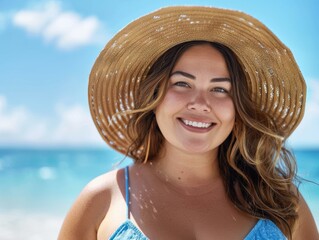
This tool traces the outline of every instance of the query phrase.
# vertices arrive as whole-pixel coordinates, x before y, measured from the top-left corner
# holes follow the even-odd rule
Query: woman
[[[200,239],[319,239],[315,223],[307,205],[293,183],[295,176],[295,159],[284,146],[285,141],[302,119],[306,92],[304,80],[290,51],[259,21],[241,12],[204,7],[168,7],[147,15],[128,25],[109,42],[96,61],[90,76],[89,89],[89,102],[93,119],[102,137],[111,147],[133,159],[135,164],[127,168],[113,171],[98,177],[87,185],[69,212],[62,227],[59,239]]]

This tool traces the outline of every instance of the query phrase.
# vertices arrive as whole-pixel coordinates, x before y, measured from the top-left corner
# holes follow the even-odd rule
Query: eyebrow
[[[187,78],[194,80],[197,78],[193,75],[183,71],[176,71],[172,73],[171,73],[170,77],[172,77],[174,75],[181,75]],[[221,77],[219,78],[213,78],[209,81],[214,82],[222,82],[226,81],[231,82],[230,78],[226,77]]]

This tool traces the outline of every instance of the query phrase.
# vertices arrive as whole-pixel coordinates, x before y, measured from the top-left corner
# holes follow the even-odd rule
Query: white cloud
[[[57,107],[56,111],[58,115],[58,123],[56,127],[52,133],[52,141],[56,143],[63,142],[70,145],[74,144],[93,143],[101,142],[101,138],[98,134],[90,115],[82,106],[78,105],[73,106],[69,107],[61,105]]]
[[[319,135],[318,137],[319,129],[319,94],[318,96],[319,90],[319,80],[312,80],[307,83],[307,87],[308,93],[305,112],[303,120],[295,131],[290,137],[289,142],[293,147],[319,147]]]
[[[62,8],[60,2],[52,1],[42,5],[36,6],[31,9],[21,10],[15,13],[12,18],[12,21],[15,26],[22,28],[29,33],[43,37],[45,41],[52,42],[61,49],[70,49],[84,45],[98,43],[103,39],[103,28],[101,23],[95,16],[85,17],[81,17],[78,13],[70,11],[64,11]]]
[[[31,132],[26,129],[27,123],[34,120],[32,116],[28,112],[25,108],[21,107],[16,107],[12,110],[7,109],[7,102],[5,97],[0,96],[0,140],[4,139],[8,141],[14,140],[21,139],[22,135],[25,140],[29,140],[30,136],[32,138]],[[38,128],[39,129],[43,127],[43,124],[36,121],[34,123],[34,127],[31,131],[39,132]]]
[[[33,9],[25,10],[21,10],[15,13],[12,20],[14,25],[18,26],[25,29],[27,31],[34,34],[41,34],[48,24],[58,16],[61,11],[60,6],[57,2],[50,2],[40,7],[36,7]]]
[[[104,144],[95,127],[88,112],[81,106],[57,106],[54,117],[54,121],[36,116],[23,107],[9,107],[4,96],[0,96],[0,145],[3,146],[95,146]]]

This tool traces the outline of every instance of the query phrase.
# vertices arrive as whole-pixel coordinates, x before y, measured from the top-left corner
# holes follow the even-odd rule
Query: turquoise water
[[[22,150],[12,149],[6,150],[2,149],[0,152],[0,239],[6,240],[21,239],[56,239],[58,230],[67,211],[81,190],[91,179],[116,167],[116,163],[119,163],[124,157],[110,150],[93,149],[51,150]],[[298,162],[299,176],[319,183],[319,150],[299,150],[295,152]],[[319,226],[319,186],[308,182],[302,182],[300,188],[314,215],[318,226]],[[130,160],[126,159],[119,167],[130,163]]]
[[[114,168],[116,163],[124,159],[121,155],[108,150],[93,150],[0,150],[0,191],[1,195],[0,204],[0,210],[17,209],[36,211],[44,211],[56,213],[63,213],[83,187],[86,184],[93,178]]]

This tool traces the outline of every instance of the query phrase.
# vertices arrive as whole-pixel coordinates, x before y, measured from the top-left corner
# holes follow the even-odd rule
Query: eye
[[[229,90],[222,87],[216,87],[211,90],[212,92],[223,93],[228,94],[229,92]]]
[[[190,87],[188,83],[186,82],[180,81],[175,83],[174,82],[174,86],[186,87]]]

